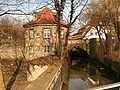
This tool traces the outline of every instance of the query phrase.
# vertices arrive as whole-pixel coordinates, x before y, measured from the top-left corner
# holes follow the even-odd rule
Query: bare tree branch
[[[81,14],[88,2],[88,0],[86,0],[85,4],[84,5],[79,13],[70,24],[72,25]]]

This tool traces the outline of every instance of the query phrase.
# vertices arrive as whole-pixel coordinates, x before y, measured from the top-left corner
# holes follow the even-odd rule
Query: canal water
[[[71,78],[70,80],[69,78],[68,90],[82,90],[90,88],[90,86],[84,81],[80,78]]]
[[[103,76],[99,71],[94,75],[95,74],[91,75],[89,74],[89,70],[86,65],[82,64],[79,65],[81,66],[75,66],[71,67],[70,72],[70,77],[68,85],[68,90],[82,90],[90,88],[99,86],[108,84],[113,83],[113,81]]]

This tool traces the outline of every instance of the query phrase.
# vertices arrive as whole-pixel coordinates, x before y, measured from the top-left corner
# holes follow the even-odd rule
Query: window
[[[50,29],[45,29],[44,28],[43,33],[44,38],[50,38]]]
[[[44,46],[44,52],[46,53],[50,52],[50,46]]]
[[[34,29],[32,29],[34,28],[30,29],[30,33],[29,34],[30,38],[34,38]]]
[[[93,35],[92,31],[90,34]]]

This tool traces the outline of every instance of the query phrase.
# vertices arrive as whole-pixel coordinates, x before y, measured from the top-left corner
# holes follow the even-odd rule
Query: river
[[[89,72],[88,68],[85,68],[88,66],[81,66],[84,64],[80,64],[79,68],[78,66],[73,66],[70,70],[70,77],[68,85],[68,90],[82,90],[90,88],[99,86],[112,83],[112,80],[111,80],[107,78],[102,76],[100,72],[98,72],[94,75],[90,75]]]
[[[68,90],[82,90],[90,88],[90,86],[84,81],[80,78],[73,78],[69,79],[69,81]]]

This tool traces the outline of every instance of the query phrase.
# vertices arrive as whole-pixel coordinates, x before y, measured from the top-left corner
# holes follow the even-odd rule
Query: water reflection
[[[69,81],[68,90],[82,90],[90,88],[90,86],[84,81],[80,78],[73,78],[69,79]]]

